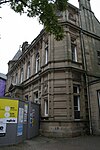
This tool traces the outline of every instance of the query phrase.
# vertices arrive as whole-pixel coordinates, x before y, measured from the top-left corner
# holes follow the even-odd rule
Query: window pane
[[[74,86],[73,89],[73,93],[77,93],[77,87]]]
[[[45,43],[45,64],[47,64],[48,60],[48,43],[49,42]]]
[[[80,119],[80,111],[74,111],[74,118],[76,119]]]
[[[15,83],[18,84],[18,73],[16,73],[16,76]]]
[[[79,95],[79,85],[75,85],[73,88],[73,93],[78,93]]]
[[[100,51],[97,51],[97,54],[100,58]]]
[[[98,98],[99,110],[100,108],[100,91],[98,91]]]
[[[40,67],[40,59],[39,54],[37,54],[36,59],[36,73],[39,71]]]
[[[78,96],[74,96],[74,106],[77,106],[78,108]]]
[[[27,66],[27,80],[30,76],[30,61]]]
[[[45,116],[48,116],[48,100],[46,100],[44,101],[45,105]]]
[[[78,62],[77,61],[77,54],[76,45],[72,43],[71,44],[72,57],[72,61]]]
[[[74,111],[78,111],[78,107],[76,106],[74,106]]]
[[[21,70],[21,77],[20,81],[22,84],[24,76],[23,67]]]
[[[74,96],[74,118],[76,119],[80,119],[80,99],[79,94],[78,96]]]

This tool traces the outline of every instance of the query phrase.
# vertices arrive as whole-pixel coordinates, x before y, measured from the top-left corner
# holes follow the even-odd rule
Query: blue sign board
[[[23,133],[23,124],[18,124],[17,131],[17,136],[21,136]]]

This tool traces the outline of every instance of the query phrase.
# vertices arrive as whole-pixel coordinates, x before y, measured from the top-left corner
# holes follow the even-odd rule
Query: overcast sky
[[[6,5],[2,5],[2,8],[0,8],[0,17],[2,17],[2,19],[0,19],[0,73],[2,73],[6,74],[8,70],[8,66],[7,64],[14,56],[18,50],[20,45],[25,41],[28,41],[29,43],[30,44],[35,37],[39,34],[42,28],[42,25],[39,25],[39,24],[36,18],[29,18],[25,15],[20,16],[20,15],[16,13],[12,10]],[[95,15],[98,19],[100,22],[100,11],[99,13],[100,5],[100,1],[98,0],[91,0],[91,4],[92,10],[95,14]],[[69,2],[78,7],[78,0],[69,0]]]

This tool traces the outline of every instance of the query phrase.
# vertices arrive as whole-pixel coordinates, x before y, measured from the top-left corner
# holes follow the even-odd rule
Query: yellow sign
[[[17,123],[18,108],[18,100],[4,99],[0,99],[0,119],[4,119],[4,123],[6,119],[6,123]]]

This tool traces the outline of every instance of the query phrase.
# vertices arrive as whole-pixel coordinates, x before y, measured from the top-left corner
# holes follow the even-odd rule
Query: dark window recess
[[[74,118],[76,119],[80,119],[80,111],[74,111]]]
[[[74,109],[76,106],[76,110],[78,110],[78,102],[77,98],[79,97],[75,96],[74,97]]]
[[[25,98],[28,102],[28,95],[25,95]]]
[[[76,119],[80,119],[80,103],[79,100],[80,102],[80,97],[78,96],[74,96],[74,118]]]
[[[72,57],[72,61],[74,62],[77,62],[77,54],[76,45],[72,43],[71,44]]]
[[[77,93],[77,87],[74,86],[73,89],[73,93]]]
[[[80,94],[79,85],[74,85],[73,88],[73,93],[74,107],[74,119],[80,119]]]
[[[100,64],[100,51],[97,51],[97,56],[99,66]]]

